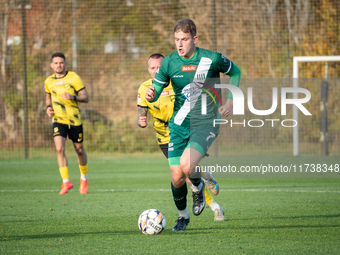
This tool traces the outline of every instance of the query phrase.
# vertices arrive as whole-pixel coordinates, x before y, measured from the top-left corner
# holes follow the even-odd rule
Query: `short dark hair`
[[[65,55],[61,52],[55,52],[57,53],[53,53],[51,57],[51,62],[53,62],[53,58],[58,57],[65,59],[63,60],[66,61]]]
[[[161,54],[159,53],[155,53],[151,55],[148,59],[148,60],[151,59],[156,59],[163,58],[165,57]]]
[[[194,22],[190,19],[182,19],[178,21],[174,29],[175,34],[177,32],[189,33],[193,36],[192,37],[196,36],[196,26]]]

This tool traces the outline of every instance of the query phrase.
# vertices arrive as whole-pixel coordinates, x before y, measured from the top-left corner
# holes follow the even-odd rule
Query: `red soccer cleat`
[[[60,192],[58,193],[61,195],[68,193],[68,190],[73,188],[73,186],[72,182],[65,182],[67,183],[63,183],[61,186],[62,188]]]
[[[88,187],[87,180],[85,181],[81,179],[80,180],[80,186],[79,190],[80,194],[87,194],[88,192]]]

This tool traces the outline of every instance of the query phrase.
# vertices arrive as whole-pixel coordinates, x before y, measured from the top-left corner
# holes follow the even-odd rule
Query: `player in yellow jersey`
[[[168,124],[172,116],[175,96],[171,83],[165,88],[159,98],[156,102],[148,102],[145,98],[145,92],[152,84],[156,73],[159,68],[164,57],[163,55],[157,53],[151,55],[148,60],[148,70],[152,78],[141,84],[138,91],[137,103],[138,109],[138,116],[137,123],[141,128],[145,128],[147,125],[147,115],[148,109],[154,120],[154,127],[159,146],[166,158],[168,158],[168,145],[170,137]],[[205,187],[205,198],[206,202],[214,212],[214,217],[215,221],[225,221],[223,209],[217,204],[209,193]],[[204,177],[202,172],[202,177],[209,189],[214,195],[218,195],[219,188],[216,181],[208,171]],[[188,214],[188,211],[183,212],[179,211],[179,214]],[[191,187],[191,183],[188,178],[187,181]]]
[[[45,80],[46,101],[46,112],[48,116],[52,118],[53,126],[53,133],[54,141],[57,153],[57,160],[60,174],[63,180],[62,188],[59,194],[62,195],[67,193],[69,189],[73,189],[73,185],[70,180],[68,170],[68,164],[65,152],[65,144],[67,135],[71,141],[72,140],[77,156],[81,175],[80,182],[80,186],[79,190],[80,194],[87,194],[88,190],[87,177],[87,155],[83,146],[83,130],[80,112],[79,113],[78,102],[89,102],[89,97],[81,79],[75,72],[65,70],[67,65],[64,54],[60,52],[52,54],[50,67],[54,70],[54,74],[50,76]]]

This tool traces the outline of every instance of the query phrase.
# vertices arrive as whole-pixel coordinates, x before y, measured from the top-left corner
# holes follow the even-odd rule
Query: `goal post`
[[[299,80],[298,82],[299,74],[299,62],[329,62],[340,61],[340,56],[297,56],[293,57],[293,88],[298,88],[299,86]],[[293,127],[293,155],[296,156],[299,154],[299,125],[298,120],[299,116],[298,113],[298,109],[296,105],[294,105],[293,108],[293,119],[297,121],[297,125]],[[298,99],[298,93],[294,92],[293,95],[293,99]]]

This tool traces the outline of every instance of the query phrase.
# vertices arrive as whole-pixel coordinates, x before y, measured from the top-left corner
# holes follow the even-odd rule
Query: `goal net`
[[[316,84],[313,82],[305,84],[306,80],[299,78],[299,62],[329,62],[340,61],[340,56],[299,56],[293,58],[293,87],[295,88],[302,87],[303,84],[311,89],[312,97],[311,104],[315,111],[310,121],[303,121],[299,123],[299,118],[300,114],[298,109],[295,105],[293,108],[293,119],[297,121],[298,123],[293,129],[293,155],[298,156],[301,150],[302,152],[309,148],[313,148],[322,152],[321,154],[328,155],[329,152],[332,155],[338,155],[340,147],[339,130],[340,105],[338,100],[339,98],[339,79],[327,79],[327,70],[325,73],[325,79],[311,79],[317,82]],[[306,134],[301,131],[308,129],[309,125],[311,129]],[[294,99],[298,99],[298,94],[294,92]],[[310,135],[312,131],[315,135]],[[319,105],[319,107],[314,106]]]

